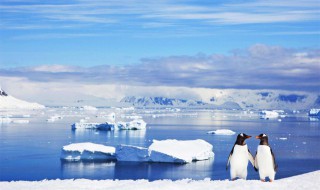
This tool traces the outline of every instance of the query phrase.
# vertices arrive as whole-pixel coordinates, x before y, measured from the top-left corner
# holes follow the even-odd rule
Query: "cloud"
[[[24,77],[31,81],[44,82],[76,82],[84,84],[107,84],[120,85],[143,86],[175,86],[197,88],[215,88],[256,89],[276,89],[317,91],[320,87],[320,77],[318,73],[320,69],[320,50],[316,49],[289,49],[278,46],[269,46],[261,44],[257,44],[245,49],[235,50],[229,54],[213,54],[209,55],[205,54],[158,57],[144,58],[137,64],[118,66],[104,65],[87,68],[83,67],[59,65],[40,65],[36,67],[22,67],[0,70],[0,76],[11,77]]]
[[[226,25],[235,24],[252,24],[290,22],[319,21],[319,4],[317,0],[301,1],[296,0],[286,1],[254,1],[246,2],[230,1],[223,3],[195,3],[191,1],[167,1],[169,0],[148,2],[141,0],[132,0],[124,2],[112,0],[104,1],[77,0],[75,1],[61,1],[54,3],[49,3],[45,1],[37,1],[13,3],[5,1],[0,4],[0,10],[5,16],[1,18],[4,25],[0,26],[5,29],[15,28],[18,29],[19,24],[25,24],[21,29],[32,28],[32,26],[37,26],[33,29],[40,29],[42,24],[44,29],[54,27],[60,28],[67,24],[86,24],[82,26],[90,28],[93,25],[107,26],[115,24],[132,28],[141,27],[181,27],[196,23],[192,21],[199,21],[198,25],[218,25],[222,24]]]

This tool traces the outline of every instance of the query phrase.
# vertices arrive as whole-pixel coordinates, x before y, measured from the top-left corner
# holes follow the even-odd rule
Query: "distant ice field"
[[[43,110],[18,112],[14,110],[0,111],[0,116],[14,120],[28,120],[30,123],[0,123],[0,181],[24,180],[63,179],[83,178],[90,179],[146,179],[150,180],[167,179],[175,180],[187,178],[198,180],[207,178],[223,180],[229,178],[229,172],[225,168],[228,156],[236,139],[236,135],[223,135],[207,134],[207,132],[222,129],[232,130],[237,134],[242,132],[254,136],[264,133],[268,134],[270,143],[279,165],[279,170],[276,175],[276,179],[288,177],[320,169],[320,122],[309,119],[306,112],[299,112],[285,111],[281,118],[265,119],[260,119],[258,111],[218,110],[153,109],[129,109],[99,108],[95,110],[86,110],[74,108],[47,108]],[[194,162],[187,164],[155,163],[89,161],[91,162],[69,162],[60,160],[61,148],[66,145],[73,143],[89,142],[111,146],[116,146],[120,144],[147,147],[151,144],[153,139],[160,140],[170,139],[185,140],[203,139],[213,145],[214,158],[209,160]],[[71,125],[82,120],[89,122],[105,122],[107,115],[114,112],[116,122],[121,121],[128,122],[137,117],[141,117],[147,123],[146,130],[127,130],[103,131],[88,129],[72,130]],[[251,151],[254,155],[260,141],[251,137],[246,141]],[[259,179],[258,175],[249,164],[248,171],[248,179]],[[61,118],[52,122],[46,121],[53,116],[62,116]]]

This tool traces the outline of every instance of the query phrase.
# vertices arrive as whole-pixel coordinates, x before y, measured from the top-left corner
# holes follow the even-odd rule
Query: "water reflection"
[[[212,159],[210,160],[194,162],[187,164],[159,163],[133,162],[71,162],[61,161],[61,169],[63,178],[67,178],[110,179],[146,179],[151,180],[166,179],[170,179],[174,180],[187,178],[198,179],[211,178],[214,174],[212,169],[214,160]]]

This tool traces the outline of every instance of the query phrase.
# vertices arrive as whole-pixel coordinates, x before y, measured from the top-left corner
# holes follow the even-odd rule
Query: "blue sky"
[[[319,82],[320,8],[319,0],[258,1],[170,0],[147,1],[139,0],[67,0],[48,1],[26,0],[0,0],[0,77],[24,77],[31,81],[75,81],[96,83],[126,83],[134,85],[179,86],[213,88],[226,88],[275,89],[319,91]]]

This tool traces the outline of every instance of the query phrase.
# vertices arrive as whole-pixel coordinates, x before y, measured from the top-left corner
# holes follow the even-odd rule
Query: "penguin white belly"
[[[266,145],[259,145],[257,151],[256,160],[259,171],[259,173],[260,179],[264,180],[267,176],[268,177],[272,180],[274,180],[275,176],[274,166],[273,162],[273,158],[271,152],[270,147]]]
[[[234,148],[233,153],[230,159],[230,171],[231,179],[233,179],[237,177],[241,178],[246,179],[247,175],[247,169],[249,156],[248,152],[248,148],[247,145],[239,146],[241,145],[235,145]]]

